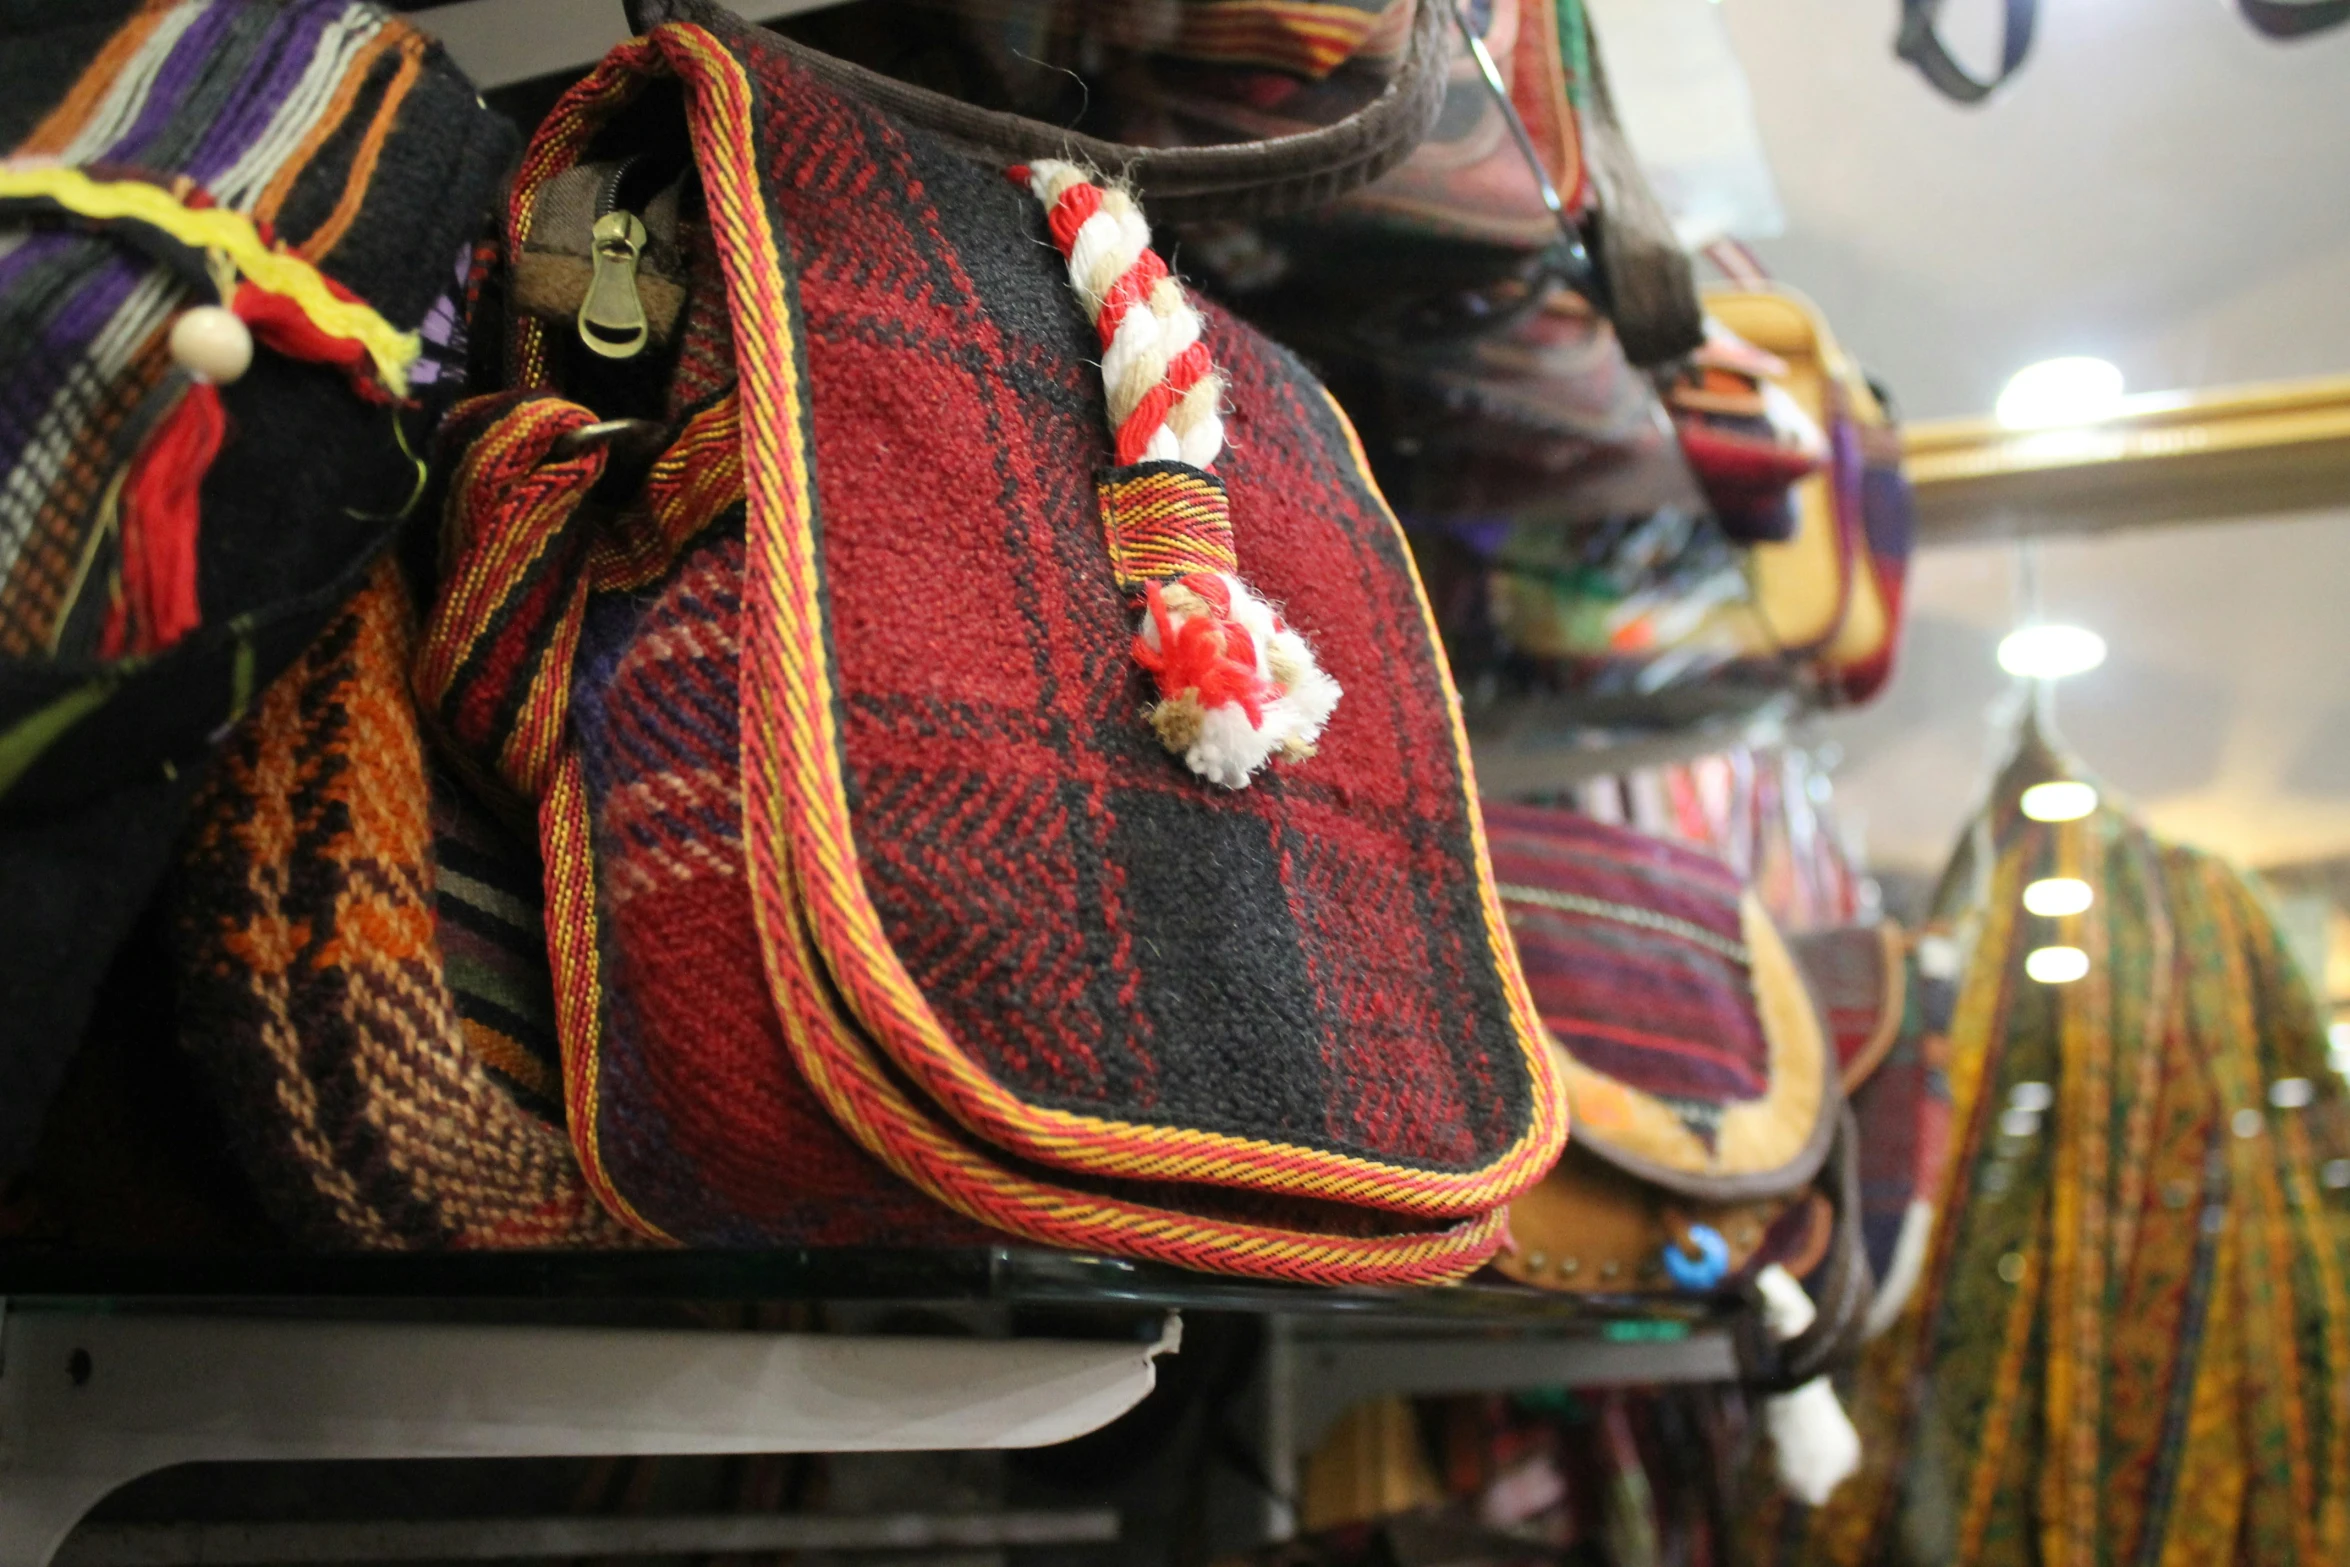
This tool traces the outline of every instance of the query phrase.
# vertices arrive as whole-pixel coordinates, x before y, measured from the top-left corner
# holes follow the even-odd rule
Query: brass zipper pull
[[[630,359],[643,350],[649,338],[649,328],[636,285],[637,266],[648,236],[639,217],[627,211],[610,211],[597,219],[593,229],[591,282],[576,319],[580,339],[593,353],[612,359]]]

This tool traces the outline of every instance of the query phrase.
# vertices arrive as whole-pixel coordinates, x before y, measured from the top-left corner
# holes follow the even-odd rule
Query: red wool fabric
[[[1491,1162],[1528,1124],[1527,1072],[1479,905],[1475,846],[1443,683],[1401,543],[1321,392],[1292,357],[1211,309],[1206,342],[1230,382],[1225,482],[1241,571],[1307,636],[1347,695],[1315,758],[1232,792],[1205,785],[1171,760],[1138,717],[1151,691],[1128,653],[1134,630],[1105,545],[1093,476],[1112,464],[1095,364],[1099,351],[1031,201],[1002,178],[957,159],[777,59],[756,62],[764,114],[759,163],[796,263],[843,744],[865,881],[894,948],[952,1037],[990,1078],[1027,1102],[1461,1171]],[[980,1113],[883,1033],[878,1042],[962,1120]],[[1051,1163],[1059,1153],[990,1124],[988,1138]]]
[[[1130,596],[1115,577],[1096,486],[1113,464],[1094,340],[1033,202],[1005,181],[821,85],[775,39],[702,9],[616,54],[561,105],[525,160],[518,204],[636,89],[630,72],[679,75],[732,318],[745,504],[710,495],[696,548],[629,577],[612,550],[636,525],[569,498],[538,518],[528,472],[475,497],[495,515],[425,679],[464,747],[543,804],[575,1134],[607,1197],[650,1229],[706,1243],[913,1238],[903,1187],[845,1149],[817,1106],[923,1190],[1029,1237],[1272,1276],[1405,1283],[1460,1276],[1497,1243],[1500,1207],[1554,1159],[1565,1116],[1490,889],[1449,684],[1407,553],[1336,410],[1295,360],[1213,312],[1204,339],[1230,381],[1225,485],[1241,571],[1279,604],[1349,693],[1319,755],[1229,791],[1192,776],[1150,732]],[[550,436],[596,413],[545,393],[478,439],[477,452],[552,477]],[[557,370],[526,324],[516,351],[529,377]],[[715,359],[685,344],[697,381]]]
[[[1719,949],[1744,947],[1738,878],[1719,862],[1679,845],[1554,809],[1488,803],[1486,817],[1497,878],[1511,907],[1518,948],[1545,1025],[1575,1060],[1620,1083],[1689,1106],[1719,1106],[1763,1097],[1769,1086],[1769,1047],[1756,1013],[1749,970]],[[1533,906],[1508,891],[1517,886],[1584,899],[1625,911],[1629,917],[1600,917]],[[1690,940],[1686,930],[1700,931],[1709,941]]]

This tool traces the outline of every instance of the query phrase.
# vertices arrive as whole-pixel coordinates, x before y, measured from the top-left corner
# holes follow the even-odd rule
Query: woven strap
[[[2004,0],[2005,14],[2001,61],[1997,75],[1986,81],[1970,74],[1952,56],[1938,33],[1938,22],[1946,0],[1903,0],[1902,20],[1896,43],[1896,54],[1913,64],[1935,88],[1957,103],[1981,103],[2017,72],[2029,53],[2036,26],[2037,0]],[[2275,0],[2243,0],[2248,12],[2256,4],[2273,4]]]
[[[1637,366],[1666,364],[1696,351],[1705,336],[1693,265],[1619,126],[1601,55],[1592,52],[1589,99],[1584,118],[1584,158],[1598,206],[1592,241],[1603,304],[1625,354]]]
[[[1441,110],[1449,65],[1448,0],[1420,0],[1405,60],[1377,98],[1327,128],[1255,141],[1195,148],[1157,148],[1107,141],[1016,115],[987,110],[817,51],[788,37],[776,41],[795,61],[828,83],[932,134],[973,160],[996,166],[1050,158],[1088,165],[1123,182],[1163,222],[1253,218],[1311,209],[1369,183],[1401,163],[1428,134]],[[664,22],[689,22],[725,37],[746,25],[714,0],[627,0],[630,23],[641,34]]]
[[[739,420],[732,396],[685,421],[644,479],[642,503],[609,518],[581,505],[611,466],[617,429],[580,405],[550,394],[497,394],[459,404],[444,426],[444,450],[455,454],[446,507],[444,581],[420,646],[414,680],[418,699],[475,782],[512,801],[535,804],[552,785],[566,734],[574,660],[589,592],[637,587],[659,576],[689,542],[742,496]]]

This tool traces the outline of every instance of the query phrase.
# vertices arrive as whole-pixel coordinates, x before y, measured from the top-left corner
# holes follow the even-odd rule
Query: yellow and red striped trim
[[[588,1186],[612,1214],[649,1239],[675,1244],[674,1238],[642,1216],[612,1179],[600,1146],[599,1101],[603,1002],[594,882],[594,863],[585,787],[576,753],[571,753],[556,770],[538,812],[544,853],[547,926],[569,1131]]]
[[[1165,47],[1168,53],[1225,63],[1267,66],[1315,80],[1328,76],[1382,36],[1399,41],[1404,31],[1394,25],[1393,12],[1402,11],[1408,18],[1409,5],[1374,12],[1347,5],[1303,3],[1299,0],[1220,0],[1216,3],[1181,5],[1175,39]]]
[[[1227,498],[1221,482],[1199,470],[1179,463],[1153,463],[1136,470],[1114,470],[1096,483],[1115,581],[1122,591],[1138,592],[1151,582],[1201,573],[1235,574],[1238,568]]]

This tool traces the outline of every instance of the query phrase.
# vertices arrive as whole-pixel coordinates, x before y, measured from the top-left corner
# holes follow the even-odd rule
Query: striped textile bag
[[[410,1250],[618,1247],[638,1242],[589,1192],[564,1130],[548,1009],[546,960],[531,857],[518,856],[460,788],[433,779],[407,683],[414,629],[407,588],[386,560],[301,657],[260,696],[197,800],[171,897],[180,1039],[205,1071],[234,1149],[266,1211],[297,1244],[314,1249]]]
[[[1772,1264],[1814,1278],[1819,1328],[1781,1357],[1800,1382],[1855,1332],[1869,1292],[1859,1247],[1854,1155],[1834,1060],[1801,967],[1759,902],[1720,861],[1677,844],[1554,808],[1487,803],[1487,827],[1504,907],[1548,1037],[1558,1054],[1577,1135],[1557,1169],[1511,1207],[1512,1245],[1496,1263],[1502,1273],[1541,1288],[1578,1293],[1700,1293],[1741,1286]]]
[[[1930,931],[1913,937],[1889,919],[1797,935],[1790,939],[1819,1006],[1837,1057],[1842,1088],[1852,1109],[1859,1142],[1860,1233],[1875,1286],[1865,1329],[1872,1338],[1897,1318],[1921,1275],[1936,1216],[1935,1203],[1949,1151],[1948,1033],[1955,1001],[1955,952],[1946,936]]]
[[[2326,1064],[2323,1022],[2270,909],[2243,876],[2207,854],[2161,843],[2111,806],[2069,823],[2030,822],[2016,809],[2020,787],[2051,775],[2049,758],[2034,750],[2000,782],[1977,856],[1965,855],[1946,886],[1983,881],[1951,1039],[1955,1148],[1939,1201],[1945,1215],[1911,1306],[1865,1356],[1852,1391],[1868,1459],[1864,1473],[1816,1512],[1761,1501],[1754,1559],[1798,1563],[2000,1567],[2004,1564],[2320,1564],[2350,1559],[2350,1181],[2350,1104]],[[2096,899],[2087,913],[2050,921],[2021,910],[2024,886],[2055,875],[2089,881]],[[2024,968],[2031,952],[2058,943],[2087,954],[2087,975],[2069,983],[2036,983]]]
[[[1403,545],[1334,406],[1294,360],[1216,311],[1194,308],[1152,252],[1133,200],[1064,163],[987,164],[838,84],[862,80],[711,5],[676,4],[572,91],[537,134],[516,185],[508,254],[528,248],[540,193],[580,167],[628,158],[603,218],[623,234],[676,178],[686,292],[673,345],[618,354],[557,312],[517,320],[506,391],[451,417],[445,575],[416,670],[436,725],[481,778],[536,815],[545,854],[569,1127],[588,1179],[613,1213],[648,1238],[712,1246],[925,1241],[956,1214],[1027,1239],[1244,1274],[1334,1282],[1430,1283],[1472,1271],[1499,1245],[1503,1206],[1557,1158],[1566,1116],[1491,886],[1453,697]]]
[[[461,379],[468,296],[514,138],[432,40],[373,5],[345,0],[26,0],[0,13],[0,887],[0,1015],[0,1169],[28,1148],[111,956],[151,897],[216,743],[359,587],[421,488],[416,452]]]

